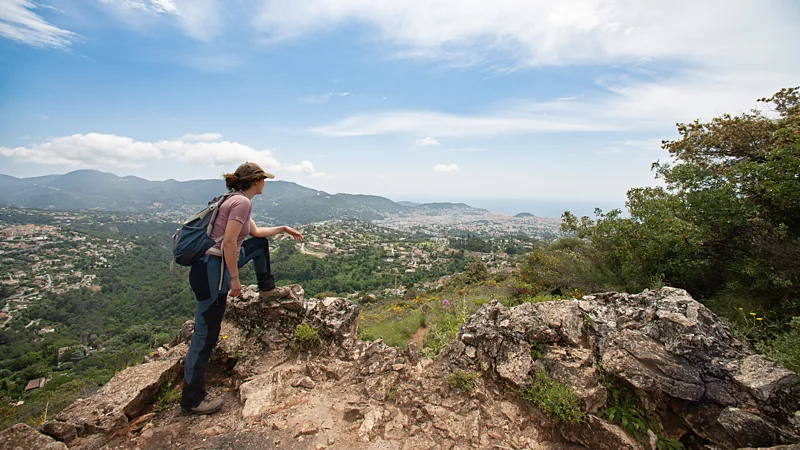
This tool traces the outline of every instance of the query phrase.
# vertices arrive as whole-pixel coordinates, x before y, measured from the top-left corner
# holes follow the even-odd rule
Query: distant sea
[[[513,215],[523,212],[527,212],[539,217],[558,218],[567,210],[580,217],[586,215],[593,218],[594,209],[599,208],[606,212],[617,207],[626,213],[624,201],[617,202],[601,201],[546,200],[530,199],[500,199],[478,198],[465,198],[407,199],[400,199],[417,203],[440,202],[465,203],[471,206],[485,209],[494,213]]]

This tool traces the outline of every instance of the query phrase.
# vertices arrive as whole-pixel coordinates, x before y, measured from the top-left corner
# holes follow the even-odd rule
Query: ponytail
[[[239,175],[234,173],[224,173],[223,176],[228,190],[238,190],[242,189],[241,182]]]
[[[245,190],[249,188],[253,183],[253,179],[246,179],[242,180],[239,174],[235,173],[224,173],[223,177],[225,181],[227,189],[232,191]]]

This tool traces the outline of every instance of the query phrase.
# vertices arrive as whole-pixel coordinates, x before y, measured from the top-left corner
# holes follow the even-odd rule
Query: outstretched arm
[[[250,218],[250,235],[254,237],[265,237],[263,238],[274,236],[281,233],[288,233],[295,241],[302,241],[302,234],[292,228],[287,226],[269,227],[258,227],[254,221]]]

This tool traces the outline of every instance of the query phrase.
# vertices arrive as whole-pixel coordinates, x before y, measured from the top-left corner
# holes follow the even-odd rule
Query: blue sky
[[[257,161],[281,178],[326,191],[384,195],[396,200],[524,199],[621,205],[629,188],[655,184],[649,164],[667,156],[659,141],[676,137],[674,123],[747,110],[782,87],[800,84],[800,3],[789,1],[652,2],[620,0],[542,1],[534,0],[314,0],[289,2],[278,0],[0,0],[0,173],[26,177],[89,168],[153,179],[214,178],[245,160]]]

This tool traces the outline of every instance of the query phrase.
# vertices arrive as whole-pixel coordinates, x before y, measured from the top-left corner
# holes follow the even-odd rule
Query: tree
[[[776,320],[786,320],[794,314],[800,314],[800,305],[793,294],[800,285],[800,90],[790,87],[759,101],[773,106],[774,118],[756,110],[736,116],[724,115],[706,123],[698,121],[678,125],[679,139],[662,142],[662,148],[668,150],[674,162],[652,164],[657,176],[665,181],[665,187],[636,188],[629,191],[626,205],[631,216],[626,218],[617,210],[604,214],[599,210],[594,220],[584,217],[579,219],[568,212],[563,215],[565,229],[590,239],[597,252],[598,261],[613,272],[625,287],[639,289],[658,280],[687,289],[695,296],[707,298],[724,291],[733,291],[756,299],[765,311],[774,311]]]

